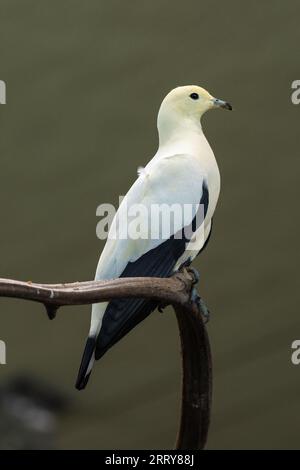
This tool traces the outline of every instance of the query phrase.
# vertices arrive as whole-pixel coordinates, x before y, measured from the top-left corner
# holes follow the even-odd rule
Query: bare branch
[[[183,306],[177,305],[174,306],[177,318],[181,340],[182,360],[182,388],[181,415],[180,426],[176,445],[176,449],[203,449],[206,443],[209,429],[212,397],[212,364],[209,340],[205,326],[203,322],[201,314],[195,305],[188,304]]]
[[[181,339],[183,377],[182,390],[181,421],[176,445],[176,449],[203,449],[207,438],[210,416],[212,380],[210,347],[207,334],[201,313],[196,305],[190,301],[190,296],[193,280],[189,272],[185,271],[176,274],[169,278],[123,278],[106,281],[92,281],[61,284],[43,284],[5,279],[0,279],[0,297],[9,297],[35,301],[45,305],[49,318],[53,319],[58,308],[63,306],[89,304],[110,300],[114,298],[124,298],[133,297],[154,299],[164,306],[172,304],[176,313]]]
[[[0,278],[0,297],[12,297],[35,301],[58,308],[65,305],[78,305],[95,303],[110,300],[111,298],[138,297],[151,298],[160,301],[164,301],[168,304],[174,303],[185,304],[189,299],[189,293],[191,284],[191,280],[181,274],[177,274],[170,278],[122,278],[106,281],[91,281],[70,283],[54,284],[46,284],[34,283],[30,281],[26,282]]]

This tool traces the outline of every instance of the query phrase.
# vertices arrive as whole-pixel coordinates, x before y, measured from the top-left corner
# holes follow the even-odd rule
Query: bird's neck
[[[199,119],[189,117],[185,117],[179,116],[175,114],[171,117],[170,115],[166,116],[161,111],[158,116],[157,126],[158,130],[159,138],[159,146],[161,147],[182,141],[190,141],[201,138],[203,135],[202,127]]]
[[[200,146],[207,142],[203,132],[201,124],[199,120],[185,119],[176,122],[176,120],[171,121],[169,116],[167,120],[159,119],[158,122],[159,144],[159,155],[168,154],[172,154],[176,149],[176,153],[195,153],[195,149],[200,148]]]

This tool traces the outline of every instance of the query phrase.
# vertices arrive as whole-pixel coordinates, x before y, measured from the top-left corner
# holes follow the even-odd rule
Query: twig
[[[59,307],[70,305],[78,305],[95,303],[115,298],[141,297],[155,299],[163,305],[172,305],[176,313],[181,339],[183,377],[180,427],[177,440],[176,449],[204,449],[207,438],[210,416],[212,380],[211,359],[209,342],[202,316],[197,306],[189,300],[193,281],[189,273],[185,272],[176,274],[169,278],[124,278],[107,281],[92,281],[61,284],[42,284],[5,279],[0,279],[0,297],[6,297],[19,298],[38,302],[44,304],[50,319],[54,318]]]

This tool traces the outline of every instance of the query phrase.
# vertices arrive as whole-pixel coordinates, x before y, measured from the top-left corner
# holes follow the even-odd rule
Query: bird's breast
[[[208,187],[209,197],[209,203],[207,215],[206,220],[207,218],[208,223],[212,217],[216,207],[219,196],[220,190],[220,174],[216,159],[212,150],[207,140],[203,134],[202,138],[197,148],[197,152],[196,157],[198,160],[203,172],[206,176],[206,182]]]

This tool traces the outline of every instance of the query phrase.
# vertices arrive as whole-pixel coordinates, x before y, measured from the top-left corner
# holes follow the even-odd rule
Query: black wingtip
[[[96,342],[96,338],[94,337],[88,337],[84,351],[78,374],[77,380],[75,386],[77,390],[81,390],[84,389],[88,382],[91,372],[90,370],[87,374],[87,372],[89,365],[95,350]]]

